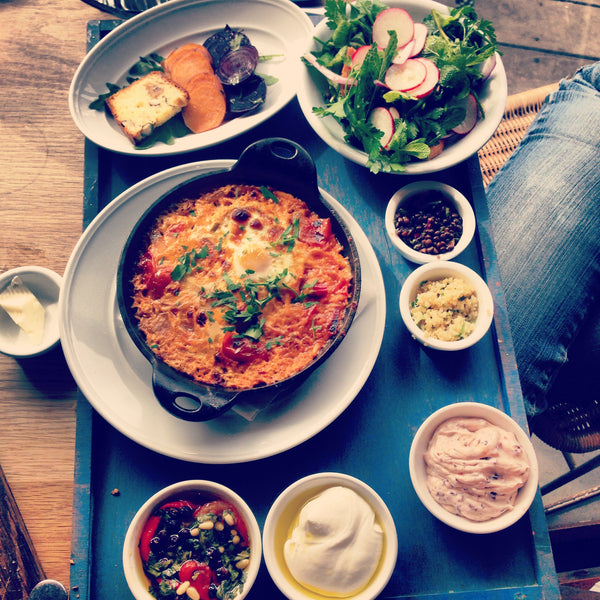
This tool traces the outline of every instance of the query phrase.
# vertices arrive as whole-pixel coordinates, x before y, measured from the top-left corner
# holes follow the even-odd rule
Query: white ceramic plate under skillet
[[[119,431],[139,444],[167,456],[198,463],[240,463],[267,457],[294,447],[314,436],[337,418],[354,400],[369,376],[379,353],[384,333],[386,306],[384,282],[376,255],[366,235],[347,210],[322,189],[322,194],[349,228],[358,248],[362,275],[361,294],[357,313],[348,334],[332,355],[298,388],[273,402],[250,420],[236,412],[238,406],[214,420],[198,423],[178,419],[162,408],[152,392],[152,366],[136,347],[125,329],[116,300],[116,274],[122,250],[132,228],[150,205],[169,190],[201,173],[231,167],[233,160],[214,160],[177,166],[152,176],[131,187],[110,203],[87,228],[73,251],[64,273],[59,312],[62,347],[70,369],[81,391],[98,413]]]

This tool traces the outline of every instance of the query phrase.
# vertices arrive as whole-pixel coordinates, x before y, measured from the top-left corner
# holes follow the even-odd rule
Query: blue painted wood
[[[131,598],[121,567],[122,543],[131,518],[146,499],[165,485],[187,478],[213,479],[236,490],[252,507],[262,528],[270,504],[283,489],[300,477],[319,471],[342,471],[362,479],[382,496],[394,517],[399,537],[399,554],[396,570],[381,598],[480,598],[493,599],[536,598],[554,600],[560,597],[540,494],[527,515],[507,531],[477,537],[450,529],[431,516],[421,504],[411,486],[408,469],[409,448],[416,429],[430,413],[448,403],[471,400],[497,406],[527,427],[500,282],[478,162],[475,157],[460,166],[425,178],[443,181],[456,187],[472,201],[478,221],[477,239],[459,260],[485,276],[494,294],[496,313],[493,328],[475,348],[454,354],[426,350],[411,339],[401,320],[397,305],[401,284],[414,267],[405,261],[388,241],[384,227],[385,207],[394,191],[415,178],[380,174],[375,176],[332,151],[312,133],[294,100],[264,125],[235,140],[204,151],[168,158],[142,158],[117,155],[86,145],[86,186],[84,197],[84,224],[119,193],[152,173],[186,162],[219,158],[236,158],[251,141],[270,136],[288,137],[305,146],[317,164],[319,184],[350,211],[369,237],[382,269],[386,288],[387,320],[380,355],[367,382],[353,403],[328,428],[299,446],[273,457],[238,465],[204,465],[176,460],[150,451],[127,439],[95,413],[83,397],[78,404],[78,419],[72,583],[81,599],[106,600]],[[281,598],[264,565],[249,598]]]

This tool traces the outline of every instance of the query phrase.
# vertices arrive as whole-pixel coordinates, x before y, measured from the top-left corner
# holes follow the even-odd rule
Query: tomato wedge
[[[265,357],[265,350],[263,346],[252,342],[249,338],[240,337],[231,332],[226,332],[223,339],[221,349],[224,356],[229,359],[242,363],[247,363],[259,358]]]
[[[144,561],[148,560],[150,553],[150,542],[155,534],[161,518],[159,515],[154,515],[149,517],[143,529],[140,539],[139,548],[141,557]]]
[[[248,541],[248,533],[246,524],[237,510],[231,503],[223,500],[214,500],[203,505],[195,511],[194,515],[195,517],[207,514],[213,514],[222,519],[224,512],[228,512],[232,514],[235,522],[233,526],[246,544]]]
[[[331,222],[329,218],[319,218],[313,219],[303,218],[300,219],[298,236],[301,241],[313,245],[325,245],[329,240],[332,233]]]

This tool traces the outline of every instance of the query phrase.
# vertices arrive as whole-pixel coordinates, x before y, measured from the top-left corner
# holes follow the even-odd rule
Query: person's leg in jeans
[[[600,356],[598,352],[598,306],[600,291],[600,62],[579,70],[571,79],[561,81],[559,90],[551,94],[517,149],[487,188],[487,196],[493,233],[522,387],[528,415],[532,416],[544,410],[553,387],[563,393],[582,394],[596,388],[596,398],[600,392]],[[587,367],[574,369],[568,362],[574,353],[579,353],[578,361],[587,360]]]

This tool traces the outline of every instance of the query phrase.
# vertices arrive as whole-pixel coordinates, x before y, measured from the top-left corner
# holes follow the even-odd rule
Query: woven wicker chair
[[[576,467],[572,454],[589,453],[600,449],[600,402],[597,395],[598,390],[591,390],[591,395],[579,394],[575,396],[568,393],[567,383],[563,393],[553,395],[545,412],[529,420],[530,431],[550,446],[561,451],[569,468],[568,472],[540,488],[542,494],[548,493],[592,470],[600,465],[600,454]],[[489,141],[478,153],[484,186],[486,187],[515,149],[538,113],[547,95],[558,87],[558,84],[551,84],[508,97],[504,117],[493,137]],[[599,315],[594,315],[594,326],[600,327]],[[578,377],[575,371],[565,379],[568,383],[569,377]]]

